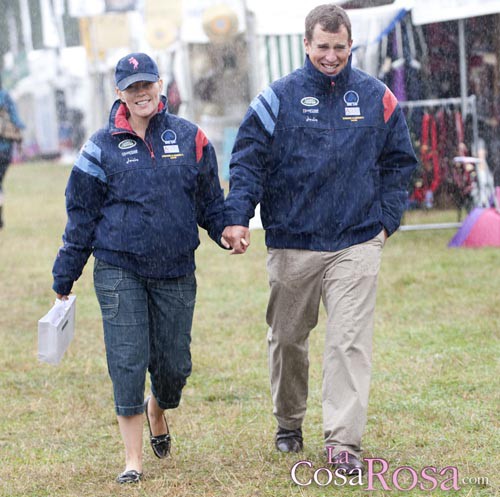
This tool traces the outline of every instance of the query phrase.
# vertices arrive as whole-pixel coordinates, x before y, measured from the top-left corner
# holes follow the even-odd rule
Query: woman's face
[[[132,118],[141,119],[149,119],[157,113],[160,100],[161,90],[163,85],[162,80],[156,82],[140,81],[131,85],[123,91],[117,89],[117,93],[120,99],[124,102],[128,109]]]

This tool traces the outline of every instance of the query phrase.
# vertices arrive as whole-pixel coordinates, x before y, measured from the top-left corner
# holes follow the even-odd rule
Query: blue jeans
[[[94,284],[102,315],[108,369],[113,385],[116,413],[125,417],[145,412],[143,407],[146,369],[150,374],[152,392],[162,410],[178,407],[182,391],[192,370],[190,348],[192,323],[196,294],[196,280],[194,274],[172,279],[159,279],[145,278],[131,272],[96,259],[94,267]]]

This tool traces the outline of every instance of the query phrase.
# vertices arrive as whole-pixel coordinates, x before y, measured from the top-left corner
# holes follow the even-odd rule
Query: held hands
[[[63,295],[56,293],[56,298],[59,300],[68,300],[69,295]]]
[[[222,234],[222,243],[224,246],[232,248],[230,254],[241,254],[245,253],[247,249],[250,244],[250,232],[248,227],[243,226],[235,225],[233,226],[227,226],[224,230]]]

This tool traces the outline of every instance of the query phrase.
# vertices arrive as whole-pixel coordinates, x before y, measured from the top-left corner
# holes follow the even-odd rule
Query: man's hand
[[[250,244],[250,232],[248,227],[243,226],[235,225],[233,226],[227,226],[224,230],[222,234],[222,238],[229,244],[232,249],[231,254],[241,254],[245,253],[247,249]]]
[[[56,298],[59,300],[68,300],[68,295],[64,295],[56,293]]]

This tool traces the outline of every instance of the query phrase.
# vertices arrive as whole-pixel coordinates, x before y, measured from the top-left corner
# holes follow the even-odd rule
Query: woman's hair
[[[348,40],[351,41],[351,23],[346,11],[337,5],[333,4],[324,4],[316,7],[311,11],[310,11],[305,20],[305,36],[309,43],[312,39],[315,26],[319,24],[322,29],[330,33],[337,33],[342,25],[346,27],[348,34]]]

